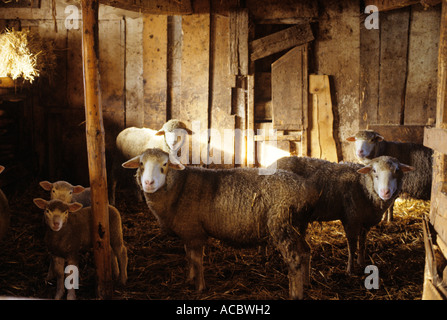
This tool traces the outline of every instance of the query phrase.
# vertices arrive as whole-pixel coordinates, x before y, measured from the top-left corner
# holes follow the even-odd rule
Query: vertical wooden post
[[[99,5],[98,0],[81,0],[83,26],[82,41],[85,109],[86,119],[86,134],[92,203],[93,221],[92,219],[93,246],[97,277],[97,297],[100,299],[110,299],[113,291],[112,284],[108,209],[107,182],[105,158],[105,144],[101,100],[99,72],[98,15],[98,11]]]

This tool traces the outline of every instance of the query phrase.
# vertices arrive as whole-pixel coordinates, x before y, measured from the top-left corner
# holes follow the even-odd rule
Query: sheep
[[[413,167],[401,163],[395,158],[384,156],[373,159],[365,166],[359,164],[347,163],[341,164],[319,159],[293,156],[277,159],[276,165],[278,169],[288,170],[309,180],[319,188],[321,195],[313,209],[312,213],[308,218],[308,222],[340,220],[344,228],[348,244],[348,254],[347,273],[352,274],[354,270],[354,258],[357,242],[359,251],[357,259],[357,263],[362,266],[365,264],[365,247],[366,237],[369,229],[379,223],[383,214],[397,196],[401,189],[404,172],[413,171]]]
[[[91,206],[91,191],[90,187],[86,188],[80,185],[74,186],[68,182],[62,180],[52,183],[48,181],[41,181],[39,184],[43,189],[50,192],[51,199],[58,199],[65,202],[69,203],[73,202],[77,202],[82,203],[83,207],[87,207]]]
[[[402,193],[417,199],[429,200],[431,196],[432,176],[432,162],[433,150],[420,144],[395,142],[391,141],[387,141],[378,133],[370,130],[358,131],[355,136],[347,138],[348,141],[355,142],[355,154],[360,163],[367,164],[372,159],[376,157],[385,155],[394,157],[416,169],[415,171],[405,175],[402,186]],[[387,221],[393,221],[393,204],[386,214]]]
[[[9,228],[10,222],[10,211],[8,201],[5,195],[1,189],[0,192],[0,241],[5,236]],[[0,165],[0,173],[4,171],[5,167]]]
[[[110,188],[110,202],[113,206],[115,203],[115,195],[119,165],[123,161],[128,160],[137,156],[144,152],[148,148],[159,148],[169,153],[177,155],[178,150],[182,147],[186,140],[186,134],[190,135],[194,133],[181,121],[176,119],[171,119],[164,124],[160,130],[154,130],[147,128],[128,127],[119,133],[116,139],[117,154],[114,156],[111,179],[112,181]],[[138,194],[139,200],[142,200],[140,192]]]
[[[64,271],[65,261],[70,265],[78,266],[79,253],[92,247],[92,232],[91,228],[92,212],[91,207],[83,208],[79,202],[67,203],[57,199],[53,199],[48,201],[40,198],[35,198],[33,201],[37,207],[44,210],[44,215],[47,228],[45,236],[45,241],[48,249],[52,257],[52,262],[57,280],[57,286],[55,298],[58,300],[62,298],[65,290],[64,285]],[[120,213],[115,207],[109,205],[109,220],[110,240],[112,259],[112,268],[114,276],[120,279],[121,284],[125,286],[127,279],[127,250],[124,245]],[[67,300],[76,300],[76,295],[74,289],[68,289]]]
[[[123,168],[136,169],[137,184],[143,192],[148,206],[158,221],[162,229],[175,234],[183,241],[189,266],[188,281],[194,282],[197,290],[202,291],[205,287],[203,268],[203,249],[207,238],[212,237],[235,246],[252,246],[264,243],[268,240],[279,250],[289,270],[289,296],[293,299],[303,299],[303,286],[309,284],[310,248],[307,244],[301,223],[309,213],[308,208],[312,207],[318,197],[318,192],[312,185],[294,174],[279,170],[271,175],[259,175],[257,168],[209,169],[198,167],[185,167],[176,158],[161,150],[152,148],[122,164]]]

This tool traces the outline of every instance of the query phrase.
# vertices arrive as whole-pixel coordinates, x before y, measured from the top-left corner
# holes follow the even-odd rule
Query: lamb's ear
[[[73,193],[75,194],[83,192],[85,189],[86,188],[80,185],[76,185],[78,186],[74,186],[73,189]]]
[[[0,165],[0,173],[4,171],[5,167]]]
[[[77,211],[81,209],[84,206],[81,203],[75,202],[73,203],[68,204],[69,212],[73,212],[72,213]]]
[[[169,167],[176,170],[184,170],[185,168],[185,166],[177,159],[175,155],[171,154],[169,156]]]
[[[139,166],[140,160],[140,156],[137,156],[127,161],[122,164],[122,167],[129,169],[137,169]]]
[[[350,136],[352,137],[348,137],[346,140],[351,142],[355,142],[356,140],[355,136]]]
[[[37,207],[41,209],[45,209],[48,203],[47,201],[41,198],[36,198],[34,199],[33,200],[33,201]]]
[[[39,183],[39,184],[43,189],[47,191],[51,191],[51,190],[53,186],[53,184],[51,182],[47,181],[42,181],[40,182]]]
[[[383,141],[384,139],[384,137],[378,134],[377,134],[375,138],[374,137],[374,141],[379,142]]]
[[[364,174],[370,173],[369,172],[371,171],[372,167],[368,166],[366,166],[356,171],[359,173]]]
[[[190,135],[191,135],[195,133],[191,130],[187,128],[184,128],[184,131],[185,129],[189,136]]]
[[[157,136],[161,136],[165,135],[165,131],[162,129],[161,129],[154,134]]]
[[[402,171],[403,172],[407,172],[414,171],[415,169],[414,167],[404,164],[400,163],[399,166],[399,167]]]

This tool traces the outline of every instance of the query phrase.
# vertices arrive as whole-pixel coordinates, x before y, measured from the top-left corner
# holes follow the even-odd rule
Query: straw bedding
[[[128,284],[123,287],[116,285],[113,299],[260,299],[275,300],[288,298],[288,288],[287,269],[279,255],[271,246],[246,249],[234,249],[211,238],[205,250],[204,264],[207,289],[201,293],[196,293],[192,285],[186,283],[186,264],[183,246],[179,240],[174,237],[163,234],[144,203],[135,203],[132,197],[121,191],[117,196],[117,207],[122,215],[124,235],[129,257]],[[378,290],[366,290],[364,284],[366,276],[361,269],[352,277],[346,276],[347,248],[343,229],[340,222],[314,223],[308,229],[308,241],[312,249],[311,287],[305,291],[305,299],[408,300],[421,298],[424,266],[424,252],[421,217],[429,212],[429,201],[401,200],[395,204],[395,222],[389,223],[382,222],[369,233],[367,245],[367,263],[376,265],[379,270],[380,286]],[[24,193],[8,195],[12,212],[10,233],[0,245],[0,296],[53,298],[55,291],[54,283],[45,283],[44,279],[48,270],[49,260],[43,241],[45,230],[41,211],[32,204],[33,197],[49,197],[46,193],[38,187],[37,182]],[[95,280],[92,254],[85,254],[80,263],[80,287],[77,291],[77,299],[95,299]]]

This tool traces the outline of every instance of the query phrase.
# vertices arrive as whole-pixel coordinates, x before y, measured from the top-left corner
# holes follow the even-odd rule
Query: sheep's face
[[[358,170],[359,173],[372,175],[374,190],[381,199],[385,201],[391,199],[397,192],[401,184],[404,172],[412,171],[414,168],[410,166],[400,163],[396,158],[385,156],[375,158],[369,162],[368,166],[366,166]]]
[[[57,199],[54,199],[49,201],[39,198],[32,200],[39,208],[44,210],[45,221],[52,231],[60,231],[67,221],[69,213],[77,211],[82,208],[82,204],[76,202],[74,203],[67,203]]]
[[[355,156],[361,161],[370,158],[378,142],[382,141],[384,138],[377,133],[372,131],[364,130],[366,131],[360,131],[354,136],[347,138],[348,141],[355,142]]]
[[[58,199],[64,202],[70,203],[72,200],[73,194],[79,193],[85,190],[85,188],[79,185],[78,186],[74,186],[69,183],[65,181],[59,181],[52,183],[46,181],[42,181],[38,184],[40,184],[42,188],[46,190],[51,192],[51,199]]]
[[[146,193],[154,193],[165,185],[168,168],[172,168],[176,170],[183,170],[185,167],[171,154],[169,154],[159,149],[147,149],[144,153],[122,164],[123,168],[137,169],[136,179],[141,189]]]
[[[169,148],[172,152],[177,152],[183,145],[187,137],[187,133],[185,130],[181,129],[176,129],[172,131],[165,131],[164,138],[165,136],[165,141]]]

